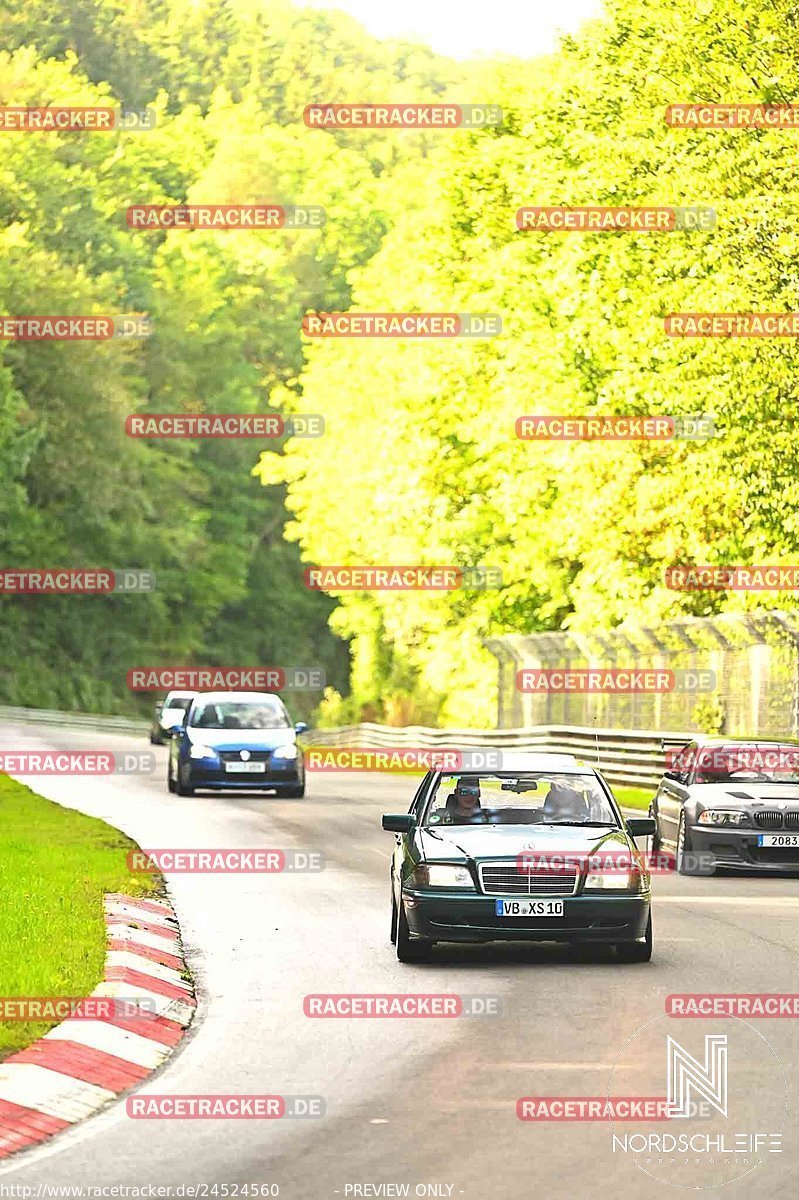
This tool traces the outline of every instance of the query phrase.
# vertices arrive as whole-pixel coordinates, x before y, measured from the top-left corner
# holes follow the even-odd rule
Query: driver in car
[[[448,797],[445,810],[447,823],[460,824],[469,824],[486,823],[488,816],[481,806],[479,780],[460,777],[458,781],[454,792]]]

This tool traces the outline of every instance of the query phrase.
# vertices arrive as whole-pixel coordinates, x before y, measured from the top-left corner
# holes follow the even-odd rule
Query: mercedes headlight
[[[474,884],[470,871],[464,866],[452,864],[428,864],[417,866],[412,878],[416,886],[435,888],[441,887],[448,888],[474,889]]]
[[[599,890],[618,891],[639,893],[647,890],[649,885],[649,876],[636,868],[617,871],[599,868],[593,870],[589,869],[584,884],[583,891]]]
[[[740,826],[748,823],[748,814],[740,810],[724,809],[707,809],[699,813],[697,820],[700,824],[723,826]]]

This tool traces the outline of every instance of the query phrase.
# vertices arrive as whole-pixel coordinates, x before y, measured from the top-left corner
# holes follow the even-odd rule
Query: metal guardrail
[[[321,746],[363,748],[464,748],[485,747],[524,751],[567,752],[598,767],[610,782],[635,786],[656,786],[665,768],[665,754],[662,747],[662,739],[690,740],[692,734],[678,731],[647,731],[620,729],[598,729],[570,726],[542,726],[523,729],[463,730],[455,729],[439,730],[421,726],[395,727],[367,723],[358,725],[309,731],[306,737],[310,744]]]
[[[62,712],[55,710],[43,710],[18,707],[0,707],[0,722],[41,724],[54,726],[93,729],[100,731],[139,735],[147,735],[149,728],[149,722],[143,719],[138,719],[121,716],[107,716],[96,714]]]
[[[478,730],[460,729],[441,730],[422,726],[394,727],[369,723],[329,729],[311,729],[303,736],[303,742],[318,746],[363,748],[489,748],[528,751],[568,752],[597,766],[611,783],[655,787],[665,768],[665,756],[662,746],[662,739],[690,740],[691,733],[563,726],[540,726],[531,728]],[[0,722],[34,723],[143,736],[148,734],[149,724],[145,719],[0,706]]]

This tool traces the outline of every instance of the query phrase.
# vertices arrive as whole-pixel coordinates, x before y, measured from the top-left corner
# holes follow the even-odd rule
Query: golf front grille
[[[241,751],[219,751],[219,757],[222,762],[240,762],[244,761],[264,763],[269,761],[271,757],[271,751],[258,750],[254,750],[247,752],[243,755]]]

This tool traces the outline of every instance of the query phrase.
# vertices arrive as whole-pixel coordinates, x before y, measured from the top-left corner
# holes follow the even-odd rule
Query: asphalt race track
[[[730,1047],[730,1109],[737,1105],[741,1128],[773,1129],[786,1101],[778,1061],[787,1075],[788,1099],[781,1154],[764,1154],[762,1165],[648,1163],[612,1149],[608,1122],[535,1123],[518,1120],[515,1103],[522,1096],[660,1095],[664,1092],[666,1032],[695,1049],[703,1034],[733,1022],[663,1019],[666,995],[687,992],[799,992],[799,882],[796,878],[656,877],[653,911],[655,950],[651,964],[623,965],[607,954],[589,957],[554,947],[438,948],[427,965],[399,965],[389,942],[388,872],[393,836],[380,830],[381,812],[406,810],[415,786],[410,778],[347,774],[309,775],[309,796],[302,802],[251,796],[178,798],[165,791],[166,748],[156,748],[157,774],[107,778],[41,777],[27,781],[45,796],[119,826],[145,848],[296,848],[323,852],[326,870],[302,874],[172,875],[167,878],[199,992],[199,1014],[180,1052],[142,1088],[142,1093],[323,1095],[325,1118],[288,1120],[130,1120],[123,1102],[0,1170],[0,1184],[40,1185],[145,1186],[276,1184],[283,1200],[326,1200],[337,1196],[424,1195],[482,1198],[608,1196],[669,1197],[675,1188],[724,1183],[723,1197],[795,1197],[799,1175],[799,1030],[796,1019],[753,1020]],[[306,993],[448,993],[500,997],[500,1015],[449,1019],[310,1019],[302,1011]],[[5,749],[149,749],[146,740],[20,725],[3,727]]]

